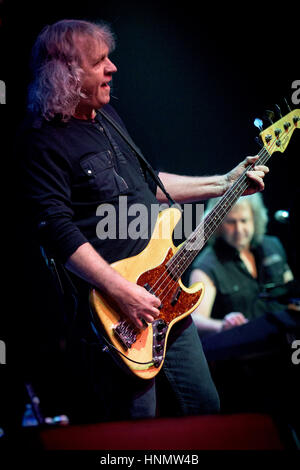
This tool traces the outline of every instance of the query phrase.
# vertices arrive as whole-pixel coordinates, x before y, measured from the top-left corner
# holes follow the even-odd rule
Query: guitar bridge
[[[125,320],[124,320],[120,322],[113,328],[114,333],[119,341],[125,349],[125,350],[130,349],[132,345],[136,341],[137,337],[137,330],[134,325],[132,325]]]

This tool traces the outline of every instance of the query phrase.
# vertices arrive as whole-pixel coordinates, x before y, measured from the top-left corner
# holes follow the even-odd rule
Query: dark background
[[[30,51],[36,36],[44,26],[64,18],[77,18],[95,21],[102,19],[109,23],[116,35],[117,47],[111,57],[119,70],[115,76],[111,102],[120,113],[132,136],[147,158],[160,170],[191,175],[223,174],[235,166],[247,155],[254,155],[260,149],[254,140],[259,131],[252,124],[256,117],[263,118],[266,109],[274,109],[274,103],[280,104],[283,114],[289,112],[283,103],[284,96],[290,102],[293,91],[292,84],[297,78],[296,68],[299,64],[299,28],[296,22],[298,15],[295,6],[287,12],[274,6],[263,9],[261,4],[248,6],[241,2],[233,8],[228,4],[184,2],[114,1],[101,2],[86,0],[80,5],[70,1],[28,2],[1,2],[1,79],[5,81],[7,88],[7,104],[0,106],[1,128],[2,194],[1,206],[4,240],[5,276],[8,282],[3,296],[9,299],[9,307],[4,309],[2,318],[11,318],[15,335],[7,340],[7,366],[1,366],[1,373],[9,375],[13,364],[34,370],[34,376],[47,383],[48,394],[56,393],[59,377],[55,364],[62,320],[53,289],[51,276],[41,261],[39,252],[31,247],[26,228],[26,209],[14,186],[16,171],[12,150],[16,130],[24,115],[29,74],[28,66]],[[270,214],[269,232],[280,237],[287,251],[291,268],[299,275],[299,259],[297,222],[299,194],[299,135],[296,131],[284,155],[276,152],[269,164],[271,171],[267,177],[264,198]],[[290,209],[291,219],[290,224],[282,225],[274,220],[273,215],[279,209]],[[42,350],[48,365],[46,378],[44,363],[37,360]],[[3,325],[0,339],[8,338]],[[16,378],[16,370],[10,373]]]

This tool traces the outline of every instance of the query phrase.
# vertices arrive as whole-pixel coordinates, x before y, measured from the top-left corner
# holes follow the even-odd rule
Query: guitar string
[[[271,157],[271,155],[266,147],[265,147],[258,153],[259,159],[246,169],[244,172],[228,191],[227,202],[231,203],[234,199],[238,199],[240,196],[249,185],[249,180],[245,179],[246,173],[256,165],[263,164]],[[179,252],[177,252],[170,261],[169,267],[171,267],[167,273],[165,272],[158,278],[153,287],[166,275],[166,276],[158,287],[154,294],[158,292],[159,289],[163,289],[163,293],[173,281],[168,274],[169,273],[174,276],[176,273],[176,278],[181,270],[178,270],[178,262],[174,259]],[[223,205],[224,201],[223,197],[222,202],[220,201],[190,236],[191,237],[195,235],[195,232],[199,231],[200,225],[209,224],[212,213],[216,214],[219,209],[219,213],[224,210]],[[190,260],[197,256],[197,243],[195,247],[184,262],[184,266],[188,266],[190,264]],[[277,138],[270,143],[270,151],[276,144]],[[218,221],[217,224],[213,229],[209,236],[204,237],[208,239],[219,225]],[[185,246],[190,243],[188,238],[181,250],[185,249]],[[204,240],[202,238],[198,246],[199,248]],[[241,194],[236,197],[236,192],[241,191]],[[282,137],[287,139],[289,132]],[[166,297],[167,294],[159,300],[163,301]],[[165,281],[169,281],[165,287],[163,285]],[[222,214],[223,219],[225,217],[227,212]],[[219,203],[221,207],[217,207]],[[175,268],[172,268],[173,264]]]
[[[205,236],[200,239],[200,243],[197,246],[194,241],[188,240],[195,237],[195,234],[200,231],[200,223],[199,225],[186,241],[182,248],[176,253],[172,259],[178,267],[176,257],[180,256],[180,253],[184,250],[186,250],[186,246],[191,244],[197,248],[210,237],[214,230],[219,226],[219,222],[214,222],[215,221],[210,219],[213,215],[213,219],[221,218],[219,214],[223,211],[222,217],[226,216],[227,211],[224,206],[224,197],[212,210],[202,222],[202,225],[207,224],[210,231],[210,226],[214,223],[217,225],[211,230],[211,233],[207,234],[207,229],[203,232],[202,228],[202,233],[205,233]],[[263,165],[269,159],[271,155],[268,150],[264,147],[261,151],[261,155],[257,154],[262,158],[254,163],[251,167],[246,169],[245,171],[237,181],[234,189],[234,185],[230,188],[229,193],[227,197],[227,203],[239,198],[239,195],[236,199],[236,190],[244,189],[248,186],[249,181],[245,180],[245,175],[248,170],[252,167],[262,163]],[[292,129],[291,128],[282,138],[286,141]],[[192,254],[191,258],[193,258],[194,253],[198,251],[194,247],[193,250],[189,250]],[[270,150],[276,143],[277,139],[274,139],[270,146]],[[189,257],[187,256],[184,261],[185,264],[189,264]],[[244,182],[246,184],[245,188],[241,186]],[[237,187],[240,183],[240,188]],[[169,266],[172,264],[170,262]],[[226,193],[225,198],[226,200]]]
[[[239,199],[240,195],[236,198],[235,190],[239,190],[238,191],[242,190],[241,195],[249,185],[249,181],[245,177],[247,172],[255,166],[259,164],[263,164],[272,156],[264,146],[263,149],[258,153],[259,158],[256,162],[249,166],[228,191],[227,200],[231,202],[234,201],[234,198]],[[189,238],[194,237],[195,233],[200,230],[200,225],[204,226],[205,222],[210,223],[209,220],[211,218],[211,214],[218,211],[218,204],[220,205],[221,210],[226,211],[222,214],[222,218],[227,215],[227,211],[221,207],[220,201],[205,218],[198,226],[186,241],[181,249],[184,249],[186,244],[190,243]],[[204,240],[201,239],[199,244],[197,248],[192,250],[192,256],[189,257],[192,259],[197,255],[199,245],[202,248],[206,241],[204,236]],[[164,275],[167,275],[167,280],[170,278],[169,273],[164,272],[160,277],[155,283],[155,286]],[[221,223],[217,223],[217,224],[212,231],[206,238],[209,239],[212,234]],[[179,251],[170,259],[170,265],[174,263],[174,259],[176,255],[178,255]],[[191,262],[185,258],[185,262],[186,266],[183,271],[184,272],[186,268]],[[116,347],[114,347],[118,352],[128,359],[132,360],[119,351]],[[164,291],[173,280],[172,278],[164,288]],[[145,364],[141,362],[136,361],[132,361],[140,364]],[[222,203],[226,199],[226,195],[222,199]],[[287,138],[290,131],[283,137]],[[276,138],[273,143],[273,147],[276,143]],[[150,361],[144,363],[146,364],[152,363]],[[263,159],[259,162],[261,156]],[[230,200],[231,196],[233,196],[231,201]],[[234,185],[236,187],[233,191]],[[162,299],[160,300],[164,300],[166,296]],[[259,153],[262,152],[260,157]],[[177,262],[175,262],[175,263],[177,267]],[[162,287],[164,281],[161,284]],[[263,162],[264,156],[265,160]],[[245,186],[243,189],[243,184]],[[204,242],[202,246],[200,245]],[[265,152],[265,155],[262,154]],[[271,149],[271,143],[270,146]]]
[[[236,197],[234,193],[237,189],[243,192],[249,185],[249,181],[245,180],[245,178],[247,171],[257,165],[259,160],[248,167],[232,186],[229,190],[229,195],[228,193],[227,197],[229,201],[233,194],[233,201]],[[170,277],[168,272],[164,272],[158,279],[155,283],[154,286],[165,276],[165,277],[157,289],[163,288],[163,293],[173,281]],[[262,157],[262,159],[259,163],[263,164],[271,156],[268,151],[264,148],[261,152],[265,151],[266,153],[265,157],[267,157],[263,163],[263,157],[264,157],[263,153],[258,157]],[[141,364],[149,364],[153,361],[149,361],[144,363],[136,361],[131,361]],[[202,225],[208,219],[210,214],[202,221]],[[121,354],[128,359],[126,355],[121,353],[116,347],[115,349]],[[168,281],[166,286],[162,287],[165,281]],[[166,298],[167,294],[161,299],[161,302]],[[218,211],[217,204],[213,210],[217,209]],[[126,322],[129,327],[132,325]],[[236,187],[233,191],[234,185]],[[174,256],[170,261],[172,262]],[[174,268],[172,273],[174,275]],[[223,199],[222,203],[224,201],[224,197]],[[188,262],[187,266],[190,264]],[[177,267],[177,261],[176,264]],[[196,251],[198,250],[193,250]],[[155,296],[155,291],[154,294]]]
[[[197,250],[202,243],[205,244],[206,240],[208,240],[216,229],[220,224],[219,219],[224,218],[228,212],[224,206],[224,197],[212,210],[203,221],[202,225],[208,225],[208,228],[201,230],[203,236],[200,240],[199,245],[195,244],[196,249],[189,250],[191,255],[186,257],[183,264],[184,268],[183,273],[190,263],[190,259],[193,259],[197,254]],[[254,162],[254,167],[258,164],[263,164],[268,161],[272,154],[264,147],[262,150],[261,161]],[[243,192],[249,184],[249,180],[243,178],[248,170],[246,170],[240,179],[244,179],[244,182],[240,183],[245,184],[244,188],[240,186]],[[282,144],[285,144],[289,136],[290,131],[281,137],[281,140],[284,140]],[[277,139],[275,139],[270,146],[270,151],[276,145]],[[198,226],[189,238],[196,232],[199,232],[199,226]],[[237,188],[234,190],[232,200],[234,200],[235,196],[234,192],[235,192]],[[188,240],[186,245],[194,244]],[[231,197],[231,193],[227,199],[227,204]],[[186,249],[184,244],[182,250]],[[214,219],[218,219],[216,223]],[[241,196],[239,196],[235,199],[237,199]],[[220,212],[217,214],[218,210]],[[212,224],[214,226],[211,228]],[[213,217],[213,220],[210,219]]]
[[[175,274],[178,262],[176,261],[176,257],[178,257],[178,252],[171,258],[169,266],[169,273],[173,275]],[[189,238],[194,237],[197,231],[200,231],[200,226],[204,225],[204,221],[206,223],[211,216],[211,212],[199,225],[195,231],[191,234]],[[239,182],[237,183],[242,183],[245,175],[247,171],[251,170],[251,167],[256,165],[258,163],[256,162],[247,168],[237,181]],[[236,189],[237,189],[238,185],[234,184],[229,190],[230,192],[231,193],[227,195],[227,202],[230,201],[231,197],[231,196]],[[218,210],[218,204],[217,204],[212,211],[215,212]],[[160,278],[159,277],[153,287],[155,287],[157,284],[161,279],[163,275]],[[195,249],[192,251],[196,251],[196,247],[197,245],[195,243]],[[175,269],[172,269],[172,265],[175,265]],[[185,244],[190,243],[188,239]],[[182,250],[186,247],[185,246],[180,249]],[[224,202],[224,198],[223,197],[222,202],[223,203]],[[199,245],[200,247],[201,242],[201,240]],[[225,194],[225,198],[226,200],[226,196]]]
[[[230,189],[230,193],[221,200],[219,202],[190,236],[185,244],[181,249],[181,251],[184,251],[189,254],[193,255],[201,245],[204,240],[209,238],[214,231],[219,225],[219,220],[225,216],[228,212],[228,205],[231,206],[235,200],[236,200],[240,197],[239,193],[243,194],[244,190],[249,186],[249,181],[244,181],[246,178],[246,172],[249,171],[249,167],[241,176],[240,185],[232,186]],[[180,250],[174,255],[175,259],[176,267],[178,264],[176,258],[180,257]],[[267,157],[263,162],[263,160],[255,162],[254,166],[258,164],[263,164],[267,161]],[[204,237],[199,238],[198,235],[200,231],[201,236],[205,233]],[[186,257],[184,262],[189,261],[189,257]],[[192,249],[186,248],[186,246],[192,246]],[[207,225],[205,232],[204,230],[204,225]],[[195,237],[196,234],[196,243],[194,239]]]
[[[246,173],[250,170],[255,166],[259,164],[265,164],[272,155],[265,146],[258,154],[259,159],[247,168],[238,179],[232,186],[228,191],[228,195],[226,196],[226,192],[222,200],[222,204],[227,197],[227,202],[233,203],[232,202],[235,198],[238,199],[240,195],[236,198],[236,191],[242,191],[241,193],[242,195],[244,191],[249,185],[249,181],[246,177]],[[204,219],[192,233],[189,238],[194,236],[195,232],[199,231],[201,224],[203,228],[206,221],[209,225],[212,213],[216,213],[220,209],[225,212],[222,214],[222,218],[224,218],[228,212],[224,209],[222,207],[221,201],[219,201],[209,214]],[[169,281],[163,289],[163,293],[171,283],[174,282],[170,277],[168,272],[164,272],[157,280],[154,285],[154,286],[165,276],[165,278],[157,289],[158,289],[163,287],[161,287],[166,280]],[[192,250],[192,255],[189,257],[192,259],[196,257],[198,253],[198,249],[204,241],[202,246],[205,244],[205,236],[203,241],[202,238],[197,248]],[[220,223],[216,223],[218,224],[213,228],[211,232],[206,238],[209,239]],[[185,271],[186,267],[190,264],[190,260],[185,259],[185,266],[183,272]],[[275,140],[270,145],[270,151],[276,144],[277,139],[273,139]],[[180,252],[177,252],[171,259],[169,264],[174,264],[174,257]],[[289,131],[284,135],[285,141],[288,137]],[[189,239],[188,239],[182,248],[183,249],[188,242],[189,244]],[[167,294],[161,299],[161,302],[166,298]],[[154,295],[159,291],[155,290]],[[152,361],[145,363],[147,364]],[[203,229],[201,229],[203,234]],[[175,264],[177,265],[177,261]],[[119,350],[115,348],[117,351]]]
[[[214,217],[212,221],[210,221],[210,218],[206,218],[201,225],[204,226],[204,224],[215,224],[214,220],[217,216],[218,220],[216,225],[213,226],[213,230],[209,229],[209,235],[201,236],[200,240],[196,237],[196,242],[192,243],[194,248],[189,253],[185,251],[186,255],[183,263],[179,266],[177,259],[178,257],[178,253],[175,254],[170,264],[172,268],[167,270],[165,278],[157,288],[159,290],[161,290],[160,299],[162,301],[166,298],[167,294],[162,297],[161,296],[164,293],[171,283],[179,279],[181,271],[184,272],[186,268],[190,263],[194,259],[198,253],[198,248],[202,248],[205,242],[205,238],[209,238],[209,237],[214,231],[225,217],[227,212],[223,212],[223,214],[221,214],[222,209],[215,207]],[[227,202],[231,202],[237,200],[238,198],[244,191],[249,185],[243,182],[238,186],[236,187],[234,192],[231,197],[227,198]],[[167,281],[167,283],[164,287],[164,281]],[[197,232],[201,231],[199,226]],[[237,191],[241,193],[237,196]],[[176,278],[171,280],[170,277]],[[219,209],[219,213],[217,212]],[[189,244],[190,242],[186,243]],[[223,201],[224,204],[224,198]]]
[[[246,179],[246,172],[250,170],[248,169],[243,173],[240,187],[232,188],[231,194],[219,201],[208,215],[189,237],[193,239],[196,234],[196,242],[188,239],[186,244],[180,249],[187,252],[189,256],[185,256],[183,266],[184,266],[183,273],[185,270],[185,266],[190,265],[190,259],[195,257],[195,253],[197,256],[197,251],[206,240],[208,240],[220,224],[220,221],[228,214],[228,205],[232,207],[235,200],[238,200],[245,190],[249,185],[249,180]],[[255,162],[254,166],[266,163],[270,156],[266,154],[262,156],[263,158],[259,161]],[[180,257],[180,250],[174,256]],[[201,234],[201,238],[198,237],[199,231]],[[192,250],[189,246],[193,246]]]
[[[191,251],[189,255],[185,257],[183,267],[184,265],[184,269],[182,269],[182,264],[180,269],[184,272],[186,268],[190,263],[190,259],[193,259],[197,254],[197,248],[202,247],[206,241],[220,224],[217,220],[216,226],[211,230],[212,221],[210,220],[212,215],[215,220],[217,214],[219,219],[221,217],[216,213],[219,209],[219,213],[223,211],[222,217],[226,216],[227,212],[223,207],[224,197],[213,209],[208,215],[202,222],[202,225],[206,224],[206,226],[210,224],[209,229],[212,233],[207,234],[207,229],[205,236],[201,238],[197,246],[194,241],[190,242],[189,239],[187,241],[181,249],[176,253],[172,259],[174,259],[180,251],[186,250],[186,245],[193,244],[195,248]],[[245,171],[237,181],[236,187],[233,192],[233,185],[228,192],[230,193],[227,197],[227,204],[230,199],[235,199],[235,193],[236,189],[244,191],[250,182],[244,179],[245,175],[249,168],[245,170]],[[252,166],[265,163],[271,156],[268,150],[264,147],[261,152],[261,155],[257,154],[262,158],[255,162]],[[280,140],[284,139],[284,145],[290,134],[293,129],[290,129]],[[189,238],[194,238],[195,233],[199,232],[200,224],[192,234],[191,234]],[[276,145],[277,139],[274,139],[270,146],[270,150]],[[176,267],[178,267],[178,263],[175,258]],[[180,273],[179,269],[176,274],[179,279],[178,273]],[[202,233],[205,233],[205,232],[202,228]],[[241,186],[245,183],[244,188]],[[240,188],[237,187],[240,183]],[[220,207],[217,207],[219,203]],[[232,194],[234,196],[231,198]],[[238,196],[236,199],[240,198]],[[174,269],[173,272],[174,275]]]
[[[171,258],[170,263],[171,269],[164,271],[162,275],[158,278],[154,284],[151,289],[154,295],[158,294],[158,290],[162,290],[161,294],[163,294],[170,285],[171,283],[176,282],[170,277],[175,275],[177,268],[177,262],[174,262],[174,259],[177,253]],[[246,173],[258,163],[257,161],[249,166],[240,176],[229,189],[229,193],[222,198],[222,203],[227,196],[229,201],[231,197],[237,189],[243,192],[244,190],[241,185],[246,184],[244,180]],[[200,225],[204,225],[204,222],[208,219],[209,215],[199,224],[198,228],[199,230]],[[162,303],[168,294],[167,292],[163,297],[159,297]],[[213,210],[217,210],[218,203]],[[245,185],[245,189],[248,186],[249,182]],[[129,327],[132,325],[126,322]],[[165,281],[168,283],[164,286]],[[265,147],[263,150],[266,151]],[[173,264],[175,266],[172,268]],[[193,251],[196,252],[196,249]],[[161,281],[159,285],[158,283]],[[261,157],[262,155],[258,156]]]
[[[220,224],[225,217],[228,211],[224,206],[224,199],[220,202],[220,206],[216,205],[202,223],[202,226],[206,225],[205,231],[201,228],[202,233],[200,239],[196,236],[196,244],[194,240],[195,235],[199,234],[199,226],[192,235],[192,241],[187,240],[187,244],[181,250],[181,255],[183,250],[185,250],[185,256],[184,261],[178,270],[179,265],[175,255],[176,268],[172,269],[172,273],[179,278],[181,273],[185,271],[186,267],[190,264],[191,260],[197,256],[199,247],[202,248],[205,243]],[[237,200],[248,186],[248,181],[244,180],[245,172],[242,179],[236,187],[234,191],[230,193],[226,200],[227,204],[232,201]],[[255,165],[265,163],[270,158],[270,154],[263,153],[260,161],[255,162]],[[194,248],[188,252],[187,250],[191,244]],[[237,195],[238,190],[241,194]]]

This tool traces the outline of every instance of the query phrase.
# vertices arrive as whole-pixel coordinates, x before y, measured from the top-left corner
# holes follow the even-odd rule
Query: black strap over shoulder
[[[156,183],[158,185],[169,201],[171,205],[175,205],[175,202],[166,190],[161,180],[144,156],[141,151],[136,145],[128,134],[126,134],[119,124],[107,113],[101,109],[97,111],[117,130],[120,135],[137,155],[139,159],[143,162],[147,169],[150,174]]]

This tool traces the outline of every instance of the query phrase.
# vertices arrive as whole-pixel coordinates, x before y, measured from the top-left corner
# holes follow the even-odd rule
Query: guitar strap
[[[136,145],[128,134],[124,132],[124,131],[118,123],[106,112],[101,109],[96,112],[101,114],[117,131],[120,135],[135,153],[141,162],[143,162],[146,168],[156,183],[158,185],[169,201],[171,206],[176,204],[175,202],[166,190],[160,178],[146,159],[139,148]]]

